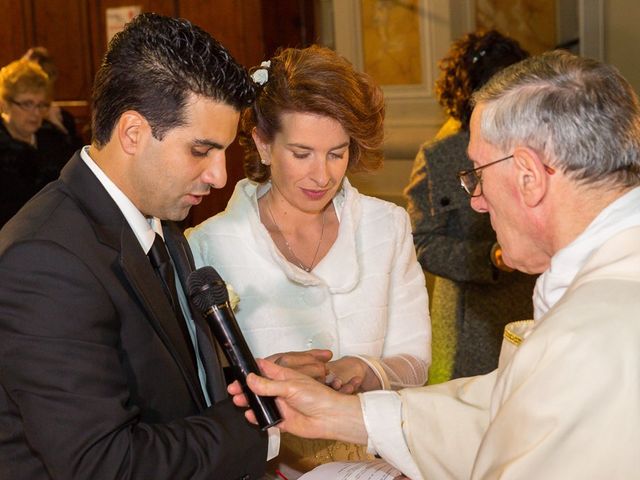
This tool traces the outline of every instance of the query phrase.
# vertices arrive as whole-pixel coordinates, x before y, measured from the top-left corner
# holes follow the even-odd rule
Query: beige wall
[[[640,0],[604,0],[603,6],[604,36],[604,60],[616,66],[633,86],[636,92],[640,93],[640,55],[637,50],[640,45]]]
[[[429,52],[432,69],[446,47],[446,43],[459,36],[462,31],[469,30],[476,17],[492,18],[486,14],[487,9],[501,5],[509,7],[509,15],[495,15],[496,27],[500,28],[499,19],[515,22],[512,9],[539,8],[543,10],[555,3],[559,15],[557,19],[558,35],[557,42],[562,42],[577,36],[575,23],[579,5],[586,17],[583,21],[583,37],[581,43],[587,55],[596,57],[616,66],[640,94],[640,56],[636,52],[640,42],[640,0],[543,0],[539,3],[531,0],[520,0],[505,3],[500,0],[449,0],[449,10],[445,8],[438,12],[439,23],[432,23],[433,33],[439,47]],[[414,155],[422,142],[433,138],[443,121],[443,116],[432,97],[427,102],[420,118],[415,117],[415,112],[406,113],[392,105],[387,126],[386,159],[384,168],[375,174],[351,176],[352,183],[362,192],[405,205],[402,192],[408,181]],[[508,33],[518,37],[519,28],[513,28]],[[442,5],[446,0],[432,0],[435,5]],[[333,0],[342,4],[352,0]],[[357,50],[354,41],[348,47]]]
[[[362,193],[380,198],[397,204],[406,208],[406,201],[402,195],[402,191],[408,182],[413,162],[412,158],[405,159],[387,159],[382,169],[374,173],[349,175],[349,178],[352,184]]]
[[[404,2],[387,2],[383,0],[332,0],[336,50],[351,60],[357,68],[371,73],[384,88],[386,103],[385,140],[385,163],[383,169],[375,174],[350,176],[353,184],[363,193],[376,196],[403,205],[402,191],[408,182],[413,159],[420,145],[437,133],[444,120],[441,109],[433,96],[433,85],[438,73],[437,62],[446,53],[452,40],[462,32],[469,30],[472,0],[412,0]],[[373,49],[382,50],[381,54],[395,58],[398,49],[404,49],[410,63],[419,69],[420,75],[404,75],[399,79],[395,77],[390,79],[385,75],[375,76],[381,65],[369,63],[366,54]],[[418,49],[414,36],[403,36],[396,42],[390,40],[389,35],[407,22],[418,25]],[[393,61],[389,68],[395,68]]]

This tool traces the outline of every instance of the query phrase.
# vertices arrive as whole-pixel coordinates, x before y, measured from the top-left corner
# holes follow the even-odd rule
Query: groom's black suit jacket
[[[213,405],[207,409],[188,347],[177,320],[145,253],[116,204],[77,153],[62,171],[61,176],[32,199],[0,232],[0,477],[10,479],[217,479],[258,478],[263,472],[266,459],[266,436],[248,423],[226,395],[222,373],[210,341],[210,331],[197,312],[191,312],[200,329],[199,344],[210,353],[205,363]],[[164,223],[165,239],[183,286],[194,264],[185,238],[174,224]]]

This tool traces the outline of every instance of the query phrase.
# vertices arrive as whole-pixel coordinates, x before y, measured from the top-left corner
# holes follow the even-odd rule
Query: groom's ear
[[[116,124],[115,130],[115,134],[120,145],[123,151],[129,155],[135,154],[138,149],[146,140],[147,136],[152,135],[151,128],[146,119],[139,113],[133,110],[128,110],[121,114]]]

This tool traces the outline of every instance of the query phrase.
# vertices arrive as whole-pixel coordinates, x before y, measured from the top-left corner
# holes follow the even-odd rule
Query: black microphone
[[[243,391],[247,398],[250,407],[254,412],[260,428],[264,430],[281,422],[282,418],[276,405],[274,397],[258,396],[247,387],[246,378],[250,372],[260,375],[260,371],[239,327],[229,302],[229,297],[226,285],[216,270],[212,267],[206,266],[193,271],[188,278],[188,288],[191,301],[203,315],[209,324],[228,361],[232,368],[235,378],[240,381]]]

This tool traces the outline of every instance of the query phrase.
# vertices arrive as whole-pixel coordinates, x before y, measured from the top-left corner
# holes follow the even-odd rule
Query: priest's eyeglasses
[[[461,186],[470,197],[478,197],[482,195],[482,170],[486,168],[509,159],[513,158],[513,154],[505,157],[481,166],[473,169],[460,171],[457,175],[460,181]],[[545,171],[550,175],[555,174],[555,169],[545,164],[544,165]]]
[[[513,158],[513,154],[489,163],[473,169],[465,170],[459,172],[458,175],[462,187],[470,197],[477,197],[482,195],[482,185],[481,178],[482,170],[486,168],[509,159]]]

